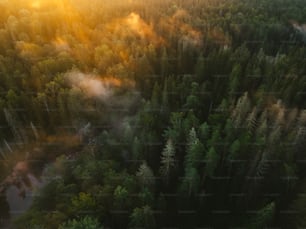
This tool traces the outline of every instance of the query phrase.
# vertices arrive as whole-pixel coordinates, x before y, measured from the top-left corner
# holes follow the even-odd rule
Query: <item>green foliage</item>
[[[240,64],[235,64],[230,75],[229,92],[230,95],[236,95],[234,94],[239,93],[239,87],[241,83],[241,76],[242,72]]]
[[[120,209],[124,209],[130,205],[131,203],[129,191],[126,188],[119,185],[118,185],[114,191],[113,198],[114,196],[114,207]]]
[[[200,129],[200,135],[201,139],[206,140],[209,138],[210,132],[210,128],[208,124],[206,123],[208,122],[203,122],[205,123],[201,124]]]
[[[183,135],[183,113],[179,113],[175,112],[176,113],[171,113],[170,118],[171,127],[169,127],[165,130],[165,134],[164,134],[166,138],[170,139],[175,143],[173,144],[179,143]]]
[[[207,153],[205,159],[206,164],[205,171],[208,176],[211,177],[213,176],[218,165],[220,157],[219,156],[215,150],[214,146],[213,148],[212,146]]]
[[[198,138],[196,132],[194,128],[192,128],[189,133],[188,139],[187,142],[187,150],[185,158],[185,170],[189,170],[188,169],[193,167],[196,168],[198,167],[204,154],[204,147]]]
[[[187,97],[186,102],[184,106],[187,109],[191,109],[196,110],[198,109],[200,105],[199,96],[199,86],[197,82],[193,82],[191,85],[191,94]]]
[[[183,195],[192,196],[190,195],[195,195],[198,193],[199,189],[200,181],[200,177],[196,168],[190,167],[185,171],[185,175],[183,178],[182,183],[180,189],[181,194]]]
[[[171,172],[176,165],[175,156],[175,148],[170,138],[167,142],[165,147],[162,152],[161,159],[161,164],[160,171],[163,176],[168,177]]]
[[[72,205],[72,209],[77,213],[82,214],[82,212],[86,212],[86,214],[87,214],[94,210],[96,205],[95,201],[91,195],[87,193],[82,192],[77,196],[73,197],[71,201]]]
[[[237,154],[239,153],[240,147],[240,142],[238,139],[236,140],[230,145],[229,151],[230,155],[229,153],[229,159],[232,160],[238,159],[237,158]]]
[[[84,217],[80,219],[76,219],[70,220],[65,223],[61,224],[58,229],[99,229],[97,228],[101,229],[105,228],[101,226],[97,219],[87,216]]]
[[[141,227],[151,229],[156,228],[156,225],[154,216],[153,211],[150,206],[146,205],[140,208],[135,208],[130,216],[130,224],[131,228],[137,227]]]
[[[275,203],[273,202],[271,202],[258,211],[254,217],[251,221],[249,228],[263,228],[269,226],[269,225],[273,220],[275,212]]]
[[[108,228],[150,228],[175,227],[253,228],[278,227],[290,228],[305,227],[305,200],[298,190],[304,191],[305,169],[306,104],[305,87],[306,74],[305,29],[306,13],[304,0],[259,0],[255,1],[231,0],[199,1],[195,0],[153,1],[94,0],[56,1],[11,0],[0,2],[0,155],[1,176],[4,180],[16,160],[27,160],[31,171],[40,174],[45,163],[53,163],[43,172],[54,178],[41,188],[30,209],[15,221],[16,228],[103,228],[101,222]],[[177,217],[178,210],[195,210],[196,215]],[[87,122],[92,126],[84,135],[81,130]],[[283,214],[287,208],[291,208],[298,214]],[[214,214],[219,208],[231,214]],[[1,205],[8,215],[6,203],[2,201]],[[254,210],[255,215],[249,216],[250,209]],[[36,157],[37,149],[42,155]]]
[[[149,166],[148,166],[146,162],[143,162],[140,166],[136,174],[137,178],[138,178],[141,185],[146,186],[152,186],[155,182],[155,178],[153,172]]]

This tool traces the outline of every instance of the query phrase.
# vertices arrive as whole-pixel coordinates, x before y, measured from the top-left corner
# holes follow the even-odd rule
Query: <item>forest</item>
[[[273,228],[293,229],[306,227],[306,0],[31,0],[0,0],[0,228],[30,229],[185,228],[244,228],[248,229]],[[12,210],[9,198],[13,189],[18,191],[21,200],[31,198],[29,206],[20,212]],[[38,188],[31,181],[35,178],[40,184]]]

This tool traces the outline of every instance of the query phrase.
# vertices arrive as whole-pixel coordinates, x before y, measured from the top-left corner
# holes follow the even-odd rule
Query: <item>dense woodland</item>
[[[0,178],[4,180],[14,162],[25,156],[25,151],[32,152],[26,157],[53,163],[45,168],[50,180],[38,193],[31,208],[14,221],[14,228],[74,229],[115,228],[273,228],[306,228],[306,109],[306,0],[60,0],[0,0],[0,153]],[[1,196],[1,218],[9,217],[5,197]],[[45,149],[38,153],[35,146]],[[37,171],[45,165],[34,166]],[[62,139],[55,145],[53,139]]]

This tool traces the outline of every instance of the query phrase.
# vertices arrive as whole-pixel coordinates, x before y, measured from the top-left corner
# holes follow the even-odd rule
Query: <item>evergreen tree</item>
[[[238,138],[237,140],[235,140],[230,146],[229,151],[230,155],[229,153],[229,158],[230,160],[234,160],[237,159],[238,154],[240,149],[240,142]]]
[[[239,87],[241,83],[241,76],[242,72],[240,64],[235,64],[230,75],[229,89],[229,93],[231,96],[235,96],[238,92],[239,94]]]
[[[147,186],[152,187],[152,186],[155,182],[155,178],[153,172],[149,166],[148,166],[146,162],[143,162],[140,166],[136,174],[142,186]]]
[[[161,159],[161,164],[160,171],[163,176],[167,178],[168,178],[171,172],[176,165],[175,156],[175,148],[170,138],[168,140],[164,149],[162,152]]]
[[[164,137],[172,140],[174,144],[181,143],[183,139],[182,139],[184,131],[183,124],[183,113],[179,112],[172,112],[170,116],[170,122],[171,126],[166,129],[164,133]]]
[[[128,190],[120,185],[118,185],[114,191],[114,195],[113,193],[114,199],[114,206],[117,208],[122,210],[125,209],[126,206],[129,206],[129,194]]]
[[[182,180],[181,187],[180,185],[180,190],[181,194],[185,195],[187,194],[188,196],[195,195],[198,193],[200,185],[200,177],[196,168],[190,167],[188,167]]]
[[[153,110],[158,110],[160,107],[160,99],[159,97],[161,93],[161,89],[158,83],[159,82],[155,82],[152,93],[151,99],[151,103]]]
[[[198,83],[194,82],[191,85],[191,92],[189,96],[187,97],[186,102],[184,106],[186,109],[197,110],[198,110],[199,106],[200,106],[199,95],[199,87]]]
[[[215,171],[218,165],[220,157],[219,156],[215,150],[214,147],[211,147],[207,153],[205,158],[206,164],[205,170],[205,174],[210,177],[214,176]]]
[[[248,93],[246,91],[243,96],[239,98],[236,104],[236,106],[232,114],[232,116],[235,127],[240,127],[240,126],[243,122],[246,116],[249,111],[250,107],[251,106],[250,101],[248,97]]]
[[[146,205],[140,208],[135,208],[130,216],[130,224],[131,228],[145,228],[152,229],[156,228],[155,218],[153,212],[153,211],[150,206]]]
[[[208,126],[207,122],[204,122],[204,123],[200,125],[199,131],[200,133],[199,135],[202,142],[207,141],[209,137],[211,129],[209,125]]]
[[[78,219],[69,220],[68,222],[64,223],[59,226],[59,229],[99,229],[103,229],[104,227],[100,225],[100,224],[96,218],[88,217],[90,216],[85,216],[84,218]]]
[[[185,159],[185,171],[192,167],[197,168],[201,162],[202,157],[203,159],[204,151],[204,147],[198,138],[196,132],[194,128],[190,128],[192,129],[190,130],[187,142],[187,149]]]
[[[271,202],[258,211],[255,216],[251,219],[250,228],[264,228],[269,226],[272,222],[274,218],[275,212],[275,203],[273,202]]]

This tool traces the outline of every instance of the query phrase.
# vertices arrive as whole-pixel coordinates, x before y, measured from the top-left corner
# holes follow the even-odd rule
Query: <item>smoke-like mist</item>
[[[130,79],[122,79],[115,77],[111,76],[107,76],[103,77],[95,74],[86,74],[75,70],[68,73],[66,73],[66,78],[68,83],[71,88],[77,88],[81,90],[84,96],[91,99],[97,99],[106,104],[113,106],[124,107],[126,108],[132,105],[137,99],[135,88],[135,82]],[[119,95],[114,92],[120,88],[129,92],[129,93],[123,95]]]
[[[76,87],[80,88],[85,95],[90,98],[97,98],[102,100],[106,100],[107,99],[111,96],[113,95],[113,88],[122,84],[119,80],[113,78],[103,79],[99,78],[99,77],[92,74],[85,74],[80,72],[74,71],[67,73],[67,76],[68,81],[71,85],[71,87]]]

